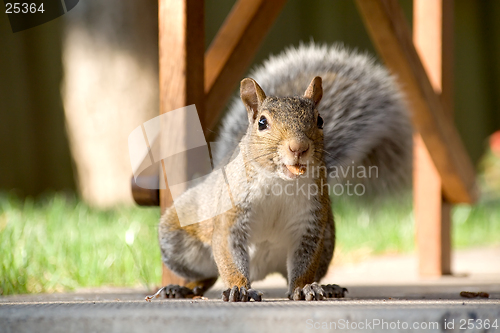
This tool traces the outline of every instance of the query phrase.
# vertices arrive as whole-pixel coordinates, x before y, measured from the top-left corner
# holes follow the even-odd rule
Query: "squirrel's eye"
[[[319,129],[323,129],[323,127],[324,123],[322,118],[319,114],[318,117],[317,122],[317,126]]]
[[[258,124],[259,128],[260,131],[264,130],[268,128],[268,122],[266,118],[264,117],[266,116],[262,116],[259,120]]]

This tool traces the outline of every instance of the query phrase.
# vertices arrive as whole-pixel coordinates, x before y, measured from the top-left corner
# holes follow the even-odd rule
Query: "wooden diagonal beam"
[[[222,109],[227,102],[239,81],[251,62],[261,43],[285,4],[286,0],[239,0],[234,6],[206,53],[205,58],[205,81],[206,111],[203,116],[202,123],[206,125],[206,129],[214,129],[218,121]]]
[[[416,128],[420,133],[441,178],[445,197],[450,203],[472,203],[477,199],[478,193],[475,180],[475,172],[451,119],[444,113],[442,105],[431,84],[413,44],[411,34],[397,0],[355,0],[365,24],[378,51],[391,71],[397,75],[408,97],[410,106],[413,113],[413,121]]]

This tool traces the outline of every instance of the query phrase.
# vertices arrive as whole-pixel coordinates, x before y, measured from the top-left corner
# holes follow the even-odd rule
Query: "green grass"
[[[372,254],[409,252],[413,250],[414,246],[414,222],[410,200],[402,200],[396,204],[385,201],[370,205],[343,200],[334,200],[333,209],[336,226],[336,257],[342,261],[356,261]]]
[[[453,247],[458,249],[470,247],[489,246],[493,246],[500,245],[500,200],[484,201],[473,207],[465,205],[459,205],[454,208],[452,218],[453,216]]]
[[[0,294],[35,293],[71,290],[83,287],[116,286],[136,286],[141,285],[151,288],[160,283],[161,275],[161,264],[156,230],[159,214],[159,208],[122,207],[110,210],[92,209],[77,199],[59,194],[47,195],[36,200],[30,199],[23,201],[10,194],[0,193]],[[354,203],[343,202],[334,206],[337,229],[337,241],[336,258],[345,261],[357,260],[371,254],[411,252],[414,248],[414,223],[410,203],[407,199],[396,203],[390,202],[377,204],[377,209],[364,208]],[[476,207],[458,206],[453,210],[453,243],[455,248],[500,245],[500,200],[479,203]]]
[[[385,201],[370,208],[365,205],[358,206],[353,202],[342,201],[333,208],[336,220],[337,248],[340,255],[346,257],[348,262],[372,254],[395,253],[407,253],[415,250],[415,227],[411,199],[402,199],[397,202]],[[470,247],[500,246],[500,198],[480,201],[476,206],[457,205],[452,208],[452,245],[455,250]]]
[[[0,294],[33,293],[69,290],[80,287],[115,286],[135,286],[140,284],[151,286],[160,281],[161,269],[156,227],[160,211],[156,208],[123,207],[107,211],[92,209],[80,201],[59,194],[47,196],[39,200],[28,199],[23,202],[13,196],[2,194],[0,198]]]

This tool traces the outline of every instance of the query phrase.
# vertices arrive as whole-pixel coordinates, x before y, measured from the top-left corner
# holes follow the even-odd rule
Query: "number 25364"
[[[38,13],[36,12],[42,13],[44,12],[43,3],[42,3],[38,6],[34,3],[6,3],[6,11],[4,11],[8,14],[12,14],[12,13],[16,14],[21,13],[25,14],[30,13]]]

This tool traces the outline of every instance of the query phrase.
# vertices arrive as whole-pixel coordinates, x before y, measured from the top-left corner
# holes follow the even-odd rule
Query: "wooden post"
[[[207,142],[214,138],[214,131],[223,109],[259,47],[287,0],[238,0],[205,54],[205,98],[205,103],[195,101]],[[154,190],[140,189],[132,180],[132,190],[134,199],[138,205],[159,205],[159,193]],[[196,64],[188,60],[190,68],[198,65],[201,48],[199,44],[202,30],[201,25],[199,29],[191,32],[199,35],[194,39],[189,38],[191,45],[200,50],[194,55],[189,51],[191,61],[196,56]],[[198,72],[188,72],[187,87],[192,87],[191,82],[195,82],[196,89],[186,91],[195,95],[186,99],[200,101],[198,88],[199,80]],[[172,91],[174,95],[170,96],[163,104],[166,111],[180,107],[182,103],[178,103],[175,96],[184,96],[177,91],[175,87],[167,87],[165,91]],[[171,38],[175,38],[173,31],[183,34],[188,32],[180,27],[175,28],[175,23],[169,24]],[[165,52],[167,56],[174,43],[168,41],[165,47],[160,45],[160,53]],[[166,59],[165,68],[174,66],[173,56],[170,63]],[[168,80],[169,75],[174,72],[164,69],[167,76],[164,80]],[[203,18],[197,17],[198,23]],[[198,15],[203,12],[200,8]],[[160,97],[165,99],[165,94]],[[178,40],[177,44],[182,44]],[[163,175],[159,175],[162,180]]]
[[[206,135],[215,127],[223,106],[231,95],[232,88],[239,80],[280,11],[286,0],[267,1],[263,0],[239,0],[236,4],[204,57],[204,0],[159,0],[159,46],[160,78],[160,114],[192,104],[196,105],[201,123]],[[187,283],[163,265],[162,285]],[[160,190],[160,204],[162,212],[173,203],[167,184],[167,190]],[[168,130],[168,137],[164,142],[184,136],[186,128],[173,128]],[[165,170],[159,177],[166,182]],[[187,171],[187,160],[183,168]],[[207,79],[205,83],[205,66]]]
[[[188,105],[195,104],[203,125],[205,107],[204,97],[204,0],[159,0],[159,70],[160,114],[168,112]],[[162,284],[185,284],[185,281],[170,271],[164,265]],[[162,213],[172,203],[172,198],[168,189],[160,191],[160,204]],[[168,137],[175,138],[183,138],[186,128],[173,128],[168,133]],[[166,179],[164,173],[159,179]]]
[[[444,199],[441,178],[420,135],[416,133],[414,151],[414,206],[417,237],[417,247],[419,259],[419,273],[423,276],[440,276],[444,274],[451,274],[451,205]],[[443,109],[447,116],[452,117],[452,91],[451,87],[452,75],[452,34],[453,0],[414,0],[413,15],[413,40],[427,74],[435,91],[441,98]]]

